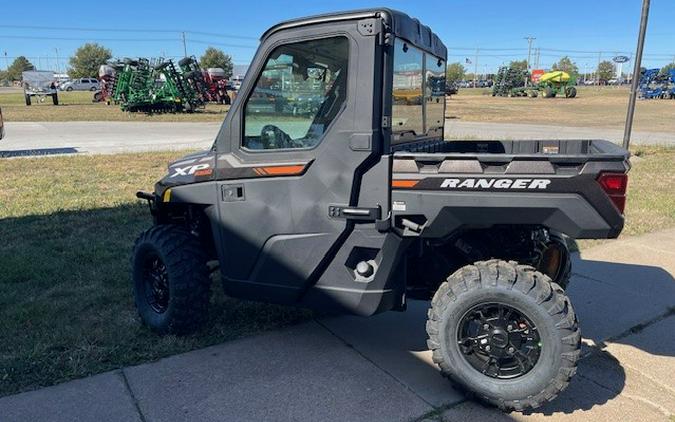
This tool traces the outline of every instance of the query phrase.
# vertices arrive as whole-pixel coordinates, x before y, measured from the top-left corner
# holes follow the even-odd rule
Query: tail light
[[[601,173],[597,180],[604,191],[622,215],[625,209],[627,185],[628,179],[627,174],[619,173]]]

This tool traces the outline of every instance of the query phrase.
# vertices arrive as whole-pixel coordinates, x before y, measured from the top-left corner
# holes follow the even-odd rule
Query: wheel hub
[[[503,329],[496,328],[491,331],[490,336],[490,344],[494,347],[500,348],[504,348],[508,345],[509,341],[509,335]]]
[[[169,291],[168,274],[166,266],[158,256],[152,255],[146,260],[144,273],[145,285],[145,296],[148,303],[153,310],[158,313],[162,313],[167,310],[169,302]]]
[[[522,376],[531,370],[537,363],[541,348],[540,338],[536,326],[520,311],[507,305],[496,303],[489,303],[475,306],[464,315],[460,322],[457,335],[457,339],[462,355],[473,368],[492,378],[507,379]]]

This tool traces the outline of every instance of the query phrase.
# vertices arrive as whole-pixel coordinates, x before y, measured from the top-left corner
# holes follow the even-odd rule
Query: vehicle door
[[[388,171],[380,171],[380,180],[372,180],[382,189],[364,199],[359,199],[362,177],[372,164],[379,138],[373,102],[381,93],[374,88],[375,70],[373,62],[378,37],[361,35],[356,21],[321,25],[325,32],[318,36],[316,27],[285,30],[268,38],[260,48],[250,70],[256,78],[246,78],[219,135],[217,167],[220,233],[223,246],[221,251],[222,273],[230,289],[237,289],[237,296],[247,296],[247,289],[256,289],[249,295],[261,298],[269,291],[270,300],[289,301],[302,292],[307,281],[325,260],[330,260],[355,221],[373,221],[380,216],[380,205],[388,206]]]

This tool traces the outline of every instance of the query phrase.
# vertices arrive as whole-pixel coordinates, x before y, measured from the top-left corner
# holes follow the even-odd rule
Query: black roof
[[[282,29],[293,28],[308,25],[348,20],[359,20],[369,18],[382,18],[396,36],[404,39],[417,47],[430,52],[439,57],[446,58],[447,54],[447,50],[445,46],[437,35],[433,33],[429,27],[422,24],[417,19],[413,18],[402,12],[386,8],[375,8],[331,13],[311,16],[307,17],[284,21],[270,28],[262,35],[261,40]]]

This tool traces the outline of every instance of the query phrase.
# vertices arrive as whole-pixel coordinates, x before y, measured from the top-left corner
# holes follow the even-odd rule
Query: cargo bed
[[[627,152],[609,141],[601,140],[524,140],[520,141],[440,141],[409,144],[394,153],[392,181],[392,215],[400,221],[406,215],[425,220],[419,235],[431,237],[444,237],[461,228],[484,227],[485,223],[496,224],[540,224],[575,238],[612,238],[618,236],[623,226],[622,204],[613,199],[625,200],[625,195],[621,198],[611,198],[599,181],[602,175],[613,174],[623,178],[630,168]]]

